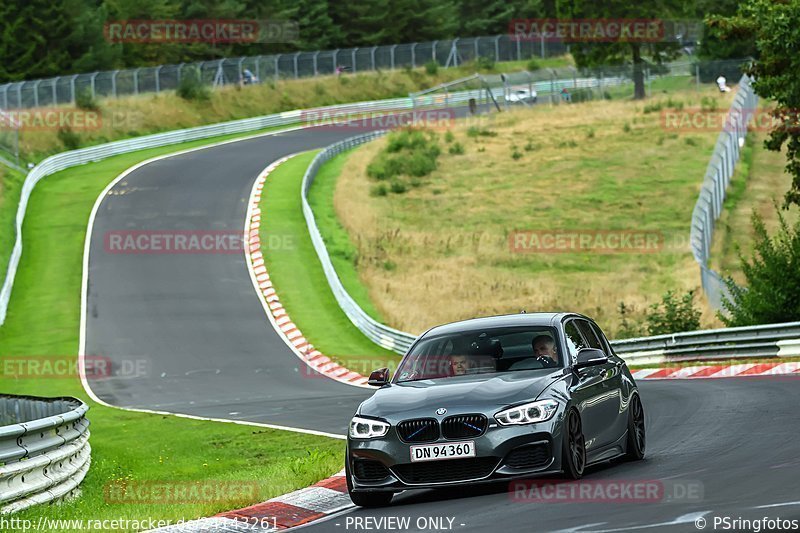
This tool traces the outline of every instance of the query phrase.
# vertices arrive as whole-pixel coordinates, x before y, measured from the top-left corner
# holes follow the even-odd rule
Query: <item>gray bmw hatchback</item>
[[[645,456],[645,417],[637,386],[626,364],[614,352],[602,331],[590,318],[574,313],[524,313],[468,320],[431,328],[414,342],[391,377],[388,368],[372,372],[369,383],[380,388],[358,408],[349,426],[345,470],[350,497],[356,505],[368,507],[388,505],[396,492],[420,488],[436,488],[555,473],[574,479],[580,478],[588,465],[624,456],[637,461]]]

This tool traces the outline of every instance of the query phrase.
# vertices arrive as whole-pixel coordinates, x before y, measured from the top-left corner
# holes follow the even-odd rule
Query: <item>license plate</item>
[[[410,447],[411,462],[418,462],[466,457],[476,457],[474,441],[468,441],[466,442],[459,442],[440,444],[419,445]]]

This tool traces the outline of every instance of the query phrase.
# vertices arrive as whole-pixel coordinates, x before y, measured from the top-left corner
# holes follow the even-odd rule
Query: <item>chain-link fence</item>
[[[721,213],[727,190],[747,134],[749,121],[758,106],[758,99],[751,85],[751,80],[747,75],[743,75],[733,104],[724,120],[722,129],[717,140],[692,217],[690,237],[693,255],[700,268],[702,287],[711,305],[720,309],[723,296],[729,296],[727,289],[722,277],[708,266],[713,239],[714,226]]]
[[[175,90],[189,70],[199,71],[203,81],[213,86],[334,74],[340,72],[356,72],[421,66],[431,61],[445,67],[456,66],[483,57],[496,62],[562,55],[567,52],[566,44],[558,42],[545,42],[515,41],[508,35],[493,36],[393,45],[220,59],[216,60],[79,74],[0,85],[0,109],[14,109],[69,104],[75,102],[76,96],[84,92],[93,97],[112,97]]]

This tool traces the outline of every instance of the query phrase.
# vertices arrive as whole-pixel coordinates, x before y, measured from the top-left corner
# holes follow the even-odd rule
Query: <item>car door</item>
[[[628,428],[628,413],[627,409],[632,391],[631,382],[625,378],[622,372],[625,361],[616,355],[615,355],[607,338],[597,324],[590,322],[590,326],[601,342],[603,350],[609,358],[609,362],[612,366],[613,375],[609,380],[609,386],[618,389],[620,402],[614,435],[619,438],[627,432]]]
[[[588,367],[578,371],[571,390],[573,402],[580,414],[588,455],[598,446],[600,434],[604,432],[602,409],[601,401],[605,392],[602,375],[597,367]],[[563,324],[570,366],[575,363],[579,349],[590,347],[577,325],[577,319],[570,319]]]
[[[593,447],[597,449],[611,444],[620,438],[620,421],[623,410],[620,369],[613,357],[606,363],[584,369],[598,380],[597,394],[593,399],[593,415],[597,417],[595,421],[597,428],[596,440]],[[606,347],[593,326],[587,319],[574,319],[577,326],[587,343],[588,347],[598,349],[610,356]]]

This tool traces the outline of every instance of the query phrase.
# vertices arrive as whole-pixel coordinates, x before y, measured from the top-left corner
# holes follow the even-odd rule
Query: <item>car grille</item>
[[[498,462],[496,457],[481,457],[479,458],[451,459],[447,460],[418,463],[399,464],[392,468],[403,482],[420,484],[427,483],[442,483],[463,481],[483,478],[491,474]]]
[[[476,414],[474,415],[459,415],[449,417],[442,421],[441,426],[441,430],[444,437],[448,439],[455,439],[481,436],[485,431],[488,423],[487,419],[484,415]]]
[[[551,460],[550,446],[546,443],[538,443],[540,444],[527,445],[519,447],[511,451],[506,457],[504,464],[509,467],[516,469],[530,469],[544,466]]]
[[[408,442],[428,442],[437,440],[439,437],[439,425],[436,419],[416,419],[400,422],[397,426],[398,434],[403,441]]]
[[[378,481],[383,479],[390,475],[390,473],[386,466],[378,461],[370,460],[355,460],[353,467],[353,472],[356,478],[366,481]]]

